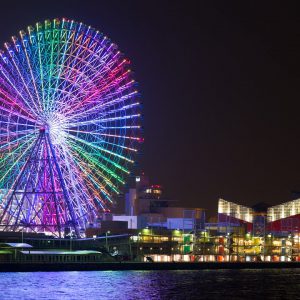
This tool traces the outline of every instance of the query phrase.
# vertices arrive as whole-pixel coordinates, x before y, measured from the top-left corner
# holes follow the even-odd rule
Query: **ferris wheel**
[[[107,37],[92,28],[76,22],[65,19],[41,22],[34,27],[29,26],[27,31],[20,31],[19,36],[13,36],[11,43],[5,43],[5,50],[0,52],[0,230],[17,231],[23,230],[49,233],[61,237],[68,226],[79,238],[81,229],[94,222],[98,212],[108,210],[114,195],[119,193],[132,167],[141,138],[139,95],[129,67],[130,63]]]

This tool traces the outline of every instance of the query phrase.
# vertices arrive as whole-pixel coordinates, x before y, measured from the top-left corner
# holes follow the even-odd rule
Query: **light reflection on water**
[[[38,272],[16,273],[0,273],[0,300],[13,299],[52,299],[85,299],[89,300],[102,299],[220,299],[297,299],[300,291],[300,269],[280,269],[276,270],[210,270],[176,271],[117,271],[73,272]]]

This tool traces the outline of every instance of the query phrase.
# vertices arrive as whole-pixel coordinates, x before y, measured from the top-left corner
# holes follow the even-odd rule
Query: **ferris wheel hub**
[[[39,130],[40,132],[41,133],[49,133],[49,126],[50,125],[47,124],[43,125],[42,128],[41,126]]]

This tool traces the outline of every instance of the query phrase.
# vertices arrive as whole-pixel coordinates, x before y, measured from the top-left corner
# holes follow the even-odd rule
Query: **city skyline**
[[[0,25],[0,299],[259,299],[297,299],[299,294],[300,242],[300,202],[299,112],[300,22],[298,5],[290,1],[187,1],[89,0],[15,1],[2,2]]]

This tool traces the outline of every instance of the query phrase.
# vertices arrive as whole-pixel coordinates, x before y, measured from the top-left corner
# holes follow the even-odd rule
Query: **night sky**
[[[109,36],[131,60],[143,102],[145,142],[139,160],[139,167],[156,183],[162,184],[167,194],[181,205],[203,207],[208,208],[212,213],[216,211],[218,197],[248,205],[263,201],[274,205],[291,199],[291,190],[300,190],[300,124],[299,79],[300,28],[299,9],[289,1],[258,1],[254,3],[250,1],[96,1],[7,1],[1,5],[0,32],[1,45],[26,26],[48,18],[65,17],[91,25]]]

